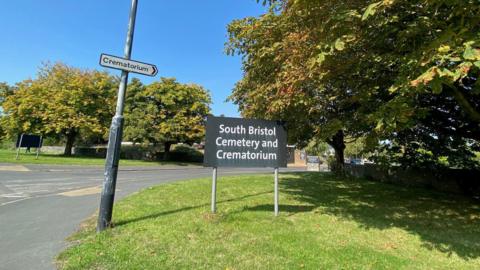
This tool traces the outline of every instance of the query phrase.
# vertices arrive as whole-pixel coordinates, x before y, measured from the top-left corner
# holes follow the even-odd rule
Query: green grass
[[[16,153],[14,150],[0,149],[0,163],[32,164],[41,164],[76,165],[96,165],[101,166],[105,165],[105,158],[83,157],[71,156],[71,157],[55,154],[41,154],[37,160],[36,158],[36,154],[32,152],[33,153],[25,153],[24,148],[21,152],[18,160],[15,159]],[[153,162],[138,160],[125,160],[120,160],[120,165],[129,166],[144,166],[167,165],[196,165],[193,163],[171,162]]]
[[[218,214],[209,214],[210,179],[194,180],[153,187],[126,198],[114,206],[114,228],[100,234],[95,233],[95,217],[87,221],[79,232],[70,238],[71,246],[58,256],[58,266],[62,269],[480,269],[480,207],[467,199],[419,189],[408,189],[386,184],[365,181],[336,179],[329,174],[301,173],[297,174],[282,174],[280,180],[280,217],[274,218],[273,213],[272,175],[227,177],[218,179]]]

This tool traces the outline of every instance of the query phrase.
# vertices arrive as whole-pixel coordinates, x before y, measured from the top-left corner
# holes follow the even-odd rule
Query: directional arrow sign
[[[150,76],[155,76],[158,72],[158,68],[154,65],[130,60],[106,54],[101,54],[100,61],[100,65],[105,67],[122,70],[126,71],[145,75]]]

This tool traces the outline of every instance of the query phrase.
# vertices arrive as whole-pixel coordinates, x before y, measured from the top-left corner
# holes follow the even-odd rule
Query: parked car
[[[352,159],[350,160],[350,164],[359,165],[363,165],[363,160],[359,158],[354,158],[356,159]]]

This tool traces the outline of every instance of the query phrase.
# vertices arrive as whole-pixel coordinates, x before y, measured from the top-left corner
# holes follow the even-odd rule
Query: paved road
[[[55,255],[65,247],[64,239],[75,231],[83,220],[90,216],[97,210],[99,203],[103,172],[103,167],[35,165],[26,165],[0,164],[0,269],[55,269],[53,262]],[[150,186],[172,181],[211,176],[211,169],[199,167],[184,167],[166,166],[164,167],[125,167],[120,169],[118,176],[116,199]],[[267,169],[227,169],[219,171],[219,176],[272,171]]]

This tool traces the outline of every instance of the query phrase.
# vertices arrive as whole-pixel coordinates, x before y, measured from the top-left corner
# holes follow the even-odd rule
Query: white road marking
[[[99,186],[94,186],[96,187],[92,187],[74,190],[60,193],[57,194],[59,195],[69,197],[76,197],[89,195],[98,194],[101,192],[101,187]]]
[[[4,194],[0,195],[0,197],[7,198],[23,198],[27,196],[26,194],[22,193],[10,193],[8,194]]]
[[[24,166],[20,165],[0,165],[0,171],[5,171],[22,172],[26,172],[30,171],[29,169]]]
[[[6,180],[5,183],[21,183],[34,181],[35,180],[31,178],[29,179],[22,179],[10,180]],[[52,178],[48,179],[42,180],[37,180],[42,182],[47,181],[52,181],[57,182],[57,181],[74,180],[71,178]]]
[[[25,187],[48,186],[58,186],[73,185],[81,183],[84,183],[80,181],[77,182],[65,183],[51,183],[47,182],[37,183],[19,184],[8,184],[4,185],[8,188]]]
[[[26,197],[24,198],[23,198],[16,200],[11,201],[0,204],[0,206],[3,206],[14,203],[26,200],[32,198],[30,197]]]

